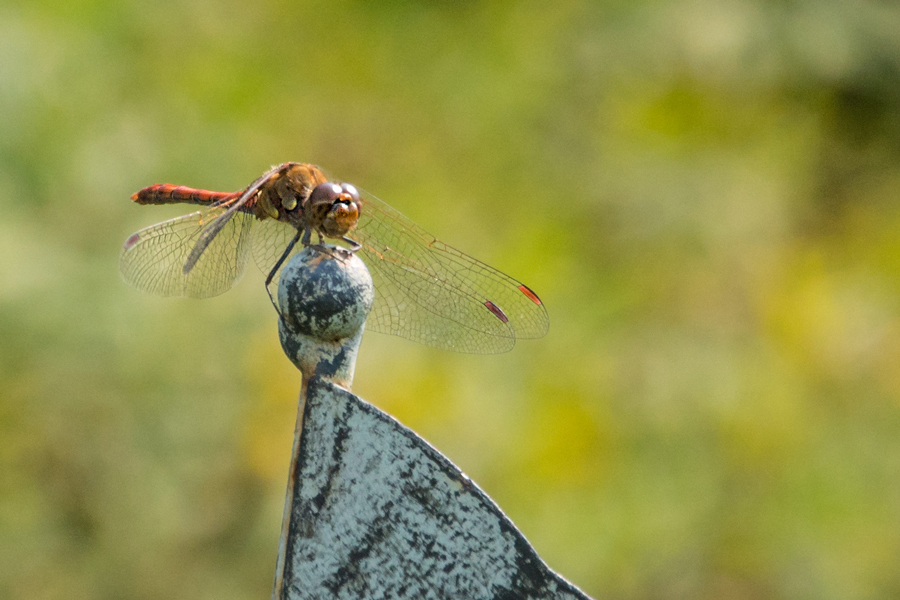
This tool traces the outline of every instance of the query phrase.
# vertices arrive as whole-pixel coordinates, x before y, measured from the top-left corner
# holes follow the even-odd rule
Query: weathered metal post
[[[293,514],[306,403],[309,381],[313,376],[350,390],[356,358],[364,330],[365,320],[374,299],[372,279],[363,262],[353,254],[338,247],[328,246],[326,252],[308,247],[293,257],[283,271],[278,290],[278,301],[283,316],[279,321],[279,335],[282,346],[288,357],[302,373],[302,379],[277,561],[273,599],[290,598],[284,591],[285,561]]]
[[[443,455],[399,422],[349,392],[365,318],[373,301],[371,278],[358,257],[338,248],[325,251],[307,248],[292,259],[281,278],[278,297],[284,316],[279,327],[282,346],[303,377],[273,594],[273,600],[394,598],[401,599],[588,599],[580,590],[548,568],[509,519],[491,499]]]

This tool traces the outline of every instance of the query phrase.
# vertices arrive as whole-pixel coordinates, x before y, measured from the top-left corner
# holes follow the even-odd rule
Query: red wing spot
[[[502,310],[502,309],[495,304],[489,300],[485,300],[484,304],[492,313],[504,323],[508,323],[508,318]]]
[[[127,239],[124,245],[124,249],[127,250],[134,246],[140,239],[139,233],[134,233]]]
[[[518,288],[523,294],[536,304],[541,305],[542,303],[538,296],[531,289],[524,285],[520,285]]]

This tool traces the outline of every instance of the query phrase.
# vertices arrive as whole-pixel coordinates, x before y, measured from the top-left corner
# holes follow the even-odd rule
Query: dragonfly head
[[[304,207],[304,213],[310,226],[328,237],[337,238],[345,236],[349,231],[355,227],[361,213],[361,205],[359,193],[353,185],[346,183],[327,182],[316,185]]]

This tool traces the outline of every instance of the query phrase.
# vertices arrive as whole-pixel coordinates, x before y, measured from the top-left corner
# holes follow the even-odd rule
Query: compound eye
[[[324,203],[332,203],[338,199],[342,192],[341,186],[335,183],[330,182],[326,182],[318,185],[314,188],[310,196],[310,202],[315,203],[323,202]]]
[[[354,202],[359,202],[359,193],[357,189],[352,184],[346,183],[342,183],[341,187],[344,193],[348,194]]]

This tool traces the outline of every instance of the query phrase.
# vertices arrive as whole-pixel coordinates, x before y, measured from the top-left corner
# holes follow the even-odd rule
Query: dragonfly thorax
[[[303,208],[315,187],[327,180],[323,172],[314,165],[302,163],[285,163],[261,185],[254,208],[257,217],[261,219],[270,218],[286,222],[297,228],[306,228]]]

